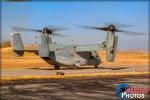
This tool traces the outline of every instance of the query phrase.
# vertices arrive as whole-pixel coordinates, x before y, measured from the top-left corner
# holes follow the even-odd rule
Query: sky
[[[145,35],[135,36],[125,35],[121,33],[115,33],[117,34],[119,38],[118,45],[118,49],[143,49],[148,48],[148,2],[146,1],[141,2],[135,1],[137,2],[126,1],[118,2],[120,1],[110,2],[112,1],[106,2],[102,1],[86,2],[72,2],[56,2],[52,1],[54,2],[22,2],[18,3],[8,2],[2,2],[2,10],[1,14],[2,20],[2,40],[6,40],[11,38],[9,34],[13,32],[12,27],[13,26],[19,26],[27,28],[40,29],[41,29],[46,26],[53,26],[64,27],[68,29],[61,31],[57,32],[66,36],[62,37],[53,37],[52,40],[54,43],[55,41],[59,44],[96,44],[100,43],[104,41],[106,36],[106,32],[95,30],[90,30],[79,27],[79,25],[98,26],[104,26],[104,23],[118,23],[132,25],[132,27],[121,28],[121,29],[136,32],[146,33]],[[39,41],[39,38],[40,34],[32,32],[21,32],[22,39],[24,44],[31,44],[35,43],[35,35],[39,35],[37,41]]]

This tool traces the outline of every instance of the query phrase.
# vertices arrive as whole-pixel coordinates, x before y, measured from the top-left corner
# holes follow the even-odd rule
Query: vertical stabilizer
[[[21,37],[19,33],[15,34],[12,35],[12,40],[13,52],[15,56],[23,56],[24,52],[23,49],[24,51],[23,43]]]

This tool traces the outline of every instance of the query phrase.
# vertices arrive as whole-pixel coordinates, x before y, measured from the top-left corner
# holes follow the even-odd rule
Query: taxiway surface
[[[124,82],[130,85],[138,86],[149,87],[149,79],[147,75],[141,75],[143,76],[138,76],[112,77],[111,76],[107,77],[97,77],[75,78],[55,79],[46,79],[26,80],[10,81],[6,81],[1,84],[1,100],[120,100],[120,97],[117,96],[115,90],[116,89],[118,84]],[[149,94],[146,94],[144,100],[149,100],[148,97]]]

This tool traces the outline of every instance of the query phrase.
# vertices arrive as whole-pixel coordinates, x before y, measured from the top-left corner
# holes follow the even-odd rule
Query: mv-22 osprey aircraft
[[[97,27],[85,26],[81,26],[84,28],[95,29],[105,31],[108,33],[104,42],[100,44],[84,45],[61,45],[53,43],[51,39],[51,35],[60,35],[53,32],[60,30],[59,29],[51,28],[46,27],[41,30],[30,29],[19,27],[13,27],[11,28],[17,32],[12,35],[13,40],[12,43],[13,48],[13,52],[15,56],[23,56],[24,52],[31,52],[36,54],[39,56],[48,63],[55,66],[54,67],[55,69],[59,69],[61,65],[62,66],[74,66],[78,68],[79,67],[83,65],[92,65],[96,67],[94,68],[98,68],[98,66],[101,62],[101,59],[98,53],[96,52],[102,49],[106,51],[106,60],[109,62],[113,62],[115,58],[115,55],[117,46],[118,38],[115,32],[122,32],[129,35],[133,33],[137,35],[141,33],[130,32],[128,31],[119,30],[118,27],[125,27],[130,25],[118,24],[107,24],[107,26],[103,27]],[[24,48],[22,40],[20,35],[18,32],[20,31],[31,31],[41,33],[41,43],[39,44],[38,49],[27,50],[25,49]]]

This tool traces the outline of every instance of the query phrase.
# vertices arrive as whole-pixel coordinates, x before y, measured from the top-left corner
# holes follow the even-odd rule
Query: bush
[[[7,40],[3,41],[0,43],[0,48],[12,47],[11,46],[11,41]]]

